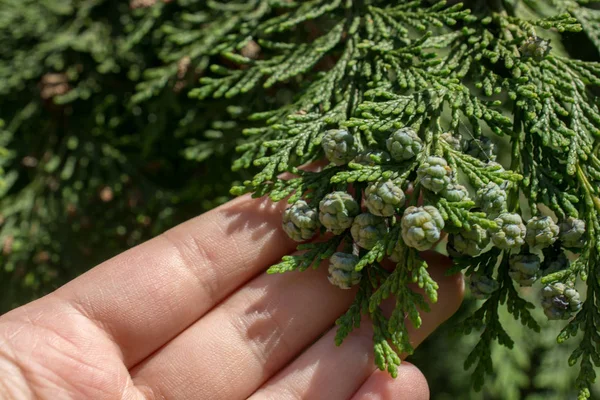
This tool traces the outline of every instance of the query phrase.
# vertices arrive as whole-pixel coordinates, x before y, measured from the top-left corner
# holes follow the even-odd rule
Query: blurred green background
[[[215,100],[205,105],[186,96],[211,60],[201,52],[212,44],[200,41],[190,26],[202,26],[204,2],[196,0],[165,1],[149,0],[0,0],[0,215],[0,314],[50,291],[111,256],[144,241],[185,220],[229,200],[228,188],[251,175],[252,171],[231,172],[242,121],[250,103],[254,112],[289,100],[293,90],[289,88],[239,99],[239,108]],[[419,366],[430,380],[432,399],[575,399],[574,379],[578,369],[566,366],[571,345],[557,346],[555,339],[560,323],[545,330],[543,335],[533,335],[507,315],[504,319],[516,344],[513,350],[496,348],[493,355],[497,372],[480,393],[471,392],[469,371],[463,371],[463,362],[477,340],[477,331],[465,338],[452,334],[453,321],[461,320],[478,305],[468,297],[459,313],[420,347],[411,361]],[[200,10],[195,14],[185,14],[186,9]]]

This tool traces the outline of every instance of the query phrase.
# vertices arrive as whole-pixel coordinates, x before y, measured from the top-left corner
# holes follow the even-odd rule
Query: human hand
[[[364,323],[337,348],[334,343],[334,320],[344,312],[353,300],[354,290],[345,291],[332,286],[326,278],[327,268],[267,276],[264,270],[296,247],[281,230],[281,214],[286,205],[242,197],[179,226],[102,264],[45,297],[0,316],[0,398],[19,399],[246,399],[424,399],[430,397],[426,381],[416,367],[403,362],[396,379],[376,370],[372,358],[372,331],[369,323]],[[463,282],[460,276],[443,276],[449,261],[441,255],[426,254],[432,276],[440,284],[439,301],[424,315],[422,328],[410,332],[415,347],[440,324],[455,312],[462,299]]]

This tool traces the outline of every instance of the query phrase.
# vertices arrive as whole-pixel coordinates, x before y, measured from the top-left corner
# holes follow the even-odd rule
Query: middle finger
[[[317,271],[295,272],[272,276],[262,274],[238,291],[132,371],[135,384],[143,386],[165,398],[190,398],[225,399],[246,398],[332,325],[336,318],[348,308],[354,297],[355,290],[341,290],[331,285],[326,278],[327,269],[322,266]]]

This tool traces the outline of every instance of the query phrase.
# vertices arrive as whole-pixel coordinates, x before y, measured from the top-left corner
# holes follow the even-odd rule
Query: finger
[[[378,370],[372,373],[371,375],[352,398],[352,400],[428,400],[430,397],[429,388],[426,379],[420,370],[412,364],[404,362],[398,367],[398,376],[394,379],[388,373]]]
[[[280,275],[261,275],[238,291],[155,354],[131,371],[135,384],[147,388],[161,398],[199,398],[212,400],[246,398],[271,376],[312,343],[348,308],[354,298],[355,290],[341,290],[331,285],[327,278],[327,268],[323,265],[317,271],[291,272]]]
[[[335,328],[329,332],[273,378],[251,397],[252,400],[324,399],[333,400],[350,398],[375,370],[373,358],[372,324],[365,318],[361,326],[350,334],[339,348],[334,345]],[[416,330],[409,324],[408,329],[412,345],[416,348],[421,342],[458,309],[462,300],[464,286],[462,275],[444,276],[448,265],[448,259],[430,252],[423,255],[429,263],[432,277],[440,284],[438,302],[432,306],[430,313],[422,313],[422,326]]]
[[[285,202],[274,204],[267,200],[256,200],[245,196],[185,223],[99,266],[66,285],[53,294],[51,298],[63,306],[65,302],[101,327],[120,348],[126,365],[133,366],[170,340],[203,315],[238,287],[292,250],[296,246],[281,230],[281,214],[286,206]]]

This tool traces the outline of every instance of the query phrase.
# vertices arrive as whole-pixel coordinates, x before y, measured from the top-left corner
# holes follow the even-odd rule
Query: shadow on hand
[[[289,364],[284,374],[291,374],[298,380],[305,382],[302,391],[304,398],[323,398],[323,394],[329,391],[327,384],[332,371],[340,368],[349,363],[359,369],[373,367],[372,325],[369,317],[363,317],[361,327],[355,330],[340,347],[335,347],[331,330],[334,320],[344,313],[354,299],[355,291],[341,291],[328,283],[326,266],[323,262],[317,271],[293,272],[256,280],[249,284],[251,288],[258,291],[255,301],[247,306],[245,313],[248,323],[247,338],[249,342],[257,343],[264,353],[267,362],[263,371],[265,380],[280,370],[284,364]],[[417,331],[407,319],[412,345],[417,346],[428,335],[457,310],[462,298],[463,284],[461,275],[445,276],[445,272],[450,264],[448,258],[428,251],[422,255],[431,265],[430,271],[432,276],[440,285],[439,300],[430,313],[423,313],[423,326]],[[317,342],[324,335],[328,336],[314,348],[321,350],[309,357],[303,356],[302,352]],[[389,316],[396,300],[391,297],[382,304],[385,315]],[[289,338],[303,337],[302,349],[291,350],[295,341]],[[276,382],[284,376],[273,375],[271,382]],[[412,289],[424,293],[414,283]],[[306,329],[311,324],[319,329]],[[348,382],[349,387],[358,383]]]
[[[282,214],[288,206],[287,201],[282,201],[275,203],[267,197],[252,199],[248,197],[242,197],[232,201],[226,208],[220,211],[226,221],[226,229],[227,233],[232,233],[240,231],[250,232],[252,239],[260,238],[266,235],[273,234],[283,237],[289,242],[292,242],[284,232],[281,226]]]

